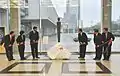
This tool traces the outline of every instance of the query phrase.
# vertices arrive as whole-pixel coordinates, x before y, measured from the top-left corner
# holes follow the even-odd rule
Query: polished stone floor
[[[31,54],[26,54],[26,56],[27,60],[22,60],[24,61],[19,60],[19,55],[17,54],[14,55],[14,58],[17,60],[11,61],[7,61],[6,56],[4,54],[0,54],[0,76],[120,76],[120,54],[112,54],[110,61],[105,61],[101,60],[99,61],[95,61],[93,60],[94,56],[94,54],[92,54],[88,53],[85,58],[85,60],[79,60],[78,58],[78,54],[72,54],[71,58],[68,60],[49,60],[49,58],[44,54],[40,55],[40,59],[32,60]]]

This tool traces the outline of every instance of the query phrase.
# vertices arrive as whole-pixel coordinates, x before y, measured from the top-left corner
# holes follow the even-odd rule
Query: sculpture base
[[[50,59],[69,59],[71,55],[71,54],[62,44],[58,43],[57,44],[53,46],[53,47],[48,50],[47,54]]]

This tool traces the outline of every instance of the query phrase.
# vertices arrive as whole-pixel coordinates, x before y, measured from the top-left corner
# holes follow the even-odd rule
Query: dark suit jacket
[[[102,33],[102,40],[105,42],[109,41],[109,39],[110,41],[112,37],[113,40],[113,42],[115,38],[113,34],[109,32],[107,34],[107,39],[105,33]]]
[[[94,41],[95,45],[99,45],[102,44],[102,36],[99,32],[98,35],[95,35],[94,33]]]
[[[22,41],[24,45],[25,43],[25,35],[23,35],[23,39],[21,35],[19,35],[16,40],[16,41],[20,46],[20,44]]]
[[[88,42],[88,37],[87,36],[83,31],[82,36],[79,32],[78,37],[79,43],[82,42],[82,43],[85,42],[87,46]]]
[[[36,30],[35,32],[35,34],[32,30],[29,34],[30,43],[33,44],[34,42],[33,43],[34,40],[37,41],[39,40],[39,34]]]
[[[13,39],[11,41],[10,39],[10,35],[8,35],[4,36],[4,37],[1,44],[5,43],[4,44],[5,47],[9,47],[10,44],[13,45],[15,41],[15,36],[11,38]]]

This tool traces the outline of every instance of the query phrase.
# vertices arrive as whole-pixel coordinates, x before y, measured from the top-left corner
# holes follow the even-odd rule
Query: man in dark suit
[[[98,29],[95,29],[94,32],[94,42],[96,51],[96,55],[94,59],[95,60],[100,60],[102,56],[102,46],[100,46],[102,43],[102,36],[99,32]]]
[[[78,38],[80,46],[80,56],[78,58],[84,59],[86,51],[86,47],[88,43],[88,38],[86,34],[87,33],[82,32],[82,29],[79,29],[78,32]]]
[[[20,35],[17,37],[16,41],[18,45],[19,54],[21,59],[21,60],[25,60],[26,58],[24,56],[25,44],[25,38],[24,31],[20,31]]]
[[[61,30],[60,32],[61,28],[61,25],[60,18],[58,18],[57,26],[57,30],[58,42],[60,42],[60,36]]]
[[[1,46],[4,42],[5,51],[6,49],[6,54],[8,61],[15,60],[14,58],[13,60],[13,45],[15,40],[15,36],[14,31],[11,31],[10,34],[6,35],[3,39],[1,43]]]
[[[39,58],[38,55],[38,46],[39,34],[37,31],[37,27],[33,27],[33,29],[29,34],[29,36],[31,48],[33,59],[38,58]]]
[[[110,32],[108,32],[108,28],[104,28],[103,30],[102,37],[103,40],[102,43],[105,43],[104,48],[103,46],[104,50],[104,59],[102,60],[109,60],[111,53],[112,40],[113,42],[115,38],[114,35]],[[106,42],[107,42],[107,43],[106,44]],[[106,49],[107,49],[107,50],[106,51]]]

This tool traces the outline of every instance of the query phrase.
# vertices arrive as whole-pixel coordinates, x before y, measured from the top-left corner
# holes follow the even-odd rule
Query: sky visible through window
[[[101,20],[101,0],[80,0],[80,6],[81,20],[83,20],[84,26],[90,26],[100,22]],[[66,12],[66,0],[52,0],[53,3],[56,9],[59,16],[62,17],[63,17],[65,12]],[[115,21],[119,18],[120,14],[120,7],[119,9],[120,5],[120,0],[112,0],[112,20]]]

